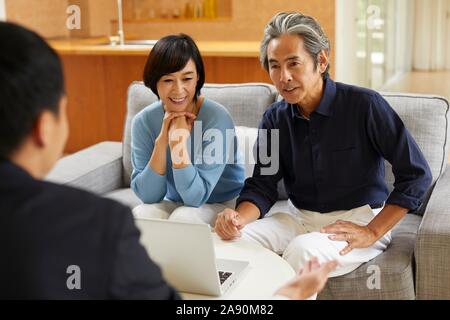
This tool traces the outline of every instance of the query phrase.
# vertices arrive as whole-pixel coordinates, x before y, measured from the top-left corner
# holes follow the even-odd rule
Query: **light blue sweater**
[[[158,203],[165,198],[189,206],[198,207],[205,203],[218,203],[233,199],[238,195],[243,186],[245,173],[238,154],[234,124],[230,114],[223,106],[211,100],[205,98],[198,115],[193,129],[187,143],[190,154],[191,164],[182,169],[173,169],[169,147],[167,151],[167,167],[165,175],[160,175],[152,170],[148,164],[153,151],[155,140],[160,133],[164,112],[161,100],[148,106],[136,115],[132,124],[132,151],[131,158],[133,169],[131,180],[131,187],[138,197],[145,203]]]

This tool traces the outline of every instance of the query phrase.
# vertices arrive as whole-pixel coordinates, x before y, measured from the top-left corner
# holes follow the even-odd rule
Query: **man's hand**
[[[232,240],[240,237],[241,233],[240,231],[244,226],[245,224],[242,218],[237,211],[228,208],[218,214],[215,225],[215,231],[221,239],[226,240]]]
[[[378,239],[375,233],[367,226],[361,226],[351,222],[347,221],[338,220],[334,223],[326,226],[321,229],[321,232],[331,234],[329,237],[330,240],[339,241],[345,241],[349,244],[340,252],[341,255],[345,255],[352,251],[352,249],[357,248],[367,248],[373,245]]]
[[[328,274],[335,269],[337,265],[337,261],[330,261],[320,265],[316,257],[313,257],[298,274],[298,275],[274,293],[295,300],[301,300],[306,299],[321,291],[324,287],[328,278]]]

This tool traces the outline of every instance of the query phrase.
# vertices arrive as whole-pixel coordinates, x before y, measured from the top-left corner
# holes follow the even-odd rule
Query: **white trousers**
[[[166,219],[186,222],[195,223],[205,223],[214,227],[217,215],[226,208],[234,208],[236,199],[233,199],[223,203],[205,204],[198,208],[185,206],[181,203],[172,202],[168,200],[164,200],[158,203],[150,204],[143,204],[138,206],[133,209],[133,214],[135,218],[143,217],[144,218],[149,218]]]
[[[338,261],[338,266],[329,276],[334,277],[351,272],[364,263],[374,258],[386,249],[391,240],[390,231],[369,248],[358,248],[343,256],[338,253],[347,245],[347,241],[333,241],[328,238],[329,234],[320,233],[321,228],[338,220],[349,221],[359,225],[367,225],[382,209],[372,210],[369,205],[364,206],[347,211],[336,211],[325,214],[311,211],[298,209],[289,201],[284,201],[276,204],[264,218],[246,225],[242,231],[242,238],[256,242],[280,255],[297,271],[301,269],[307,261],[316,256],[320,263],[332,260]]]

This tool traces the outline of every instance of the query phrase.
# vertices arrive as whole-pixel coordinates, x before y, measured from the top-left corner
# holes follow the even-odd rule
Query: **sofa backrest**
[[[382,93],[383,96],[398,114],[422,151],[430,167],[434,183],[439,176],[444,172],[448,161],[449,144],[450,132],[448,127],[449,123],[449,102],[444,98],[433,95],[423,95],[404,93]],[[393,188],[394,178],[391,165],[386,160],[385,164],[386,170],[386,181],[391,191]]]
[[[382,93],[384,97],[398,114],[420,147],[430,166],[433,177],[433,182],[442,174],[446,167],[448,156],[450,135],[449,124],[449,102],[444,98],[431,95],[422,95],[398,93]],[[256,136],[256,130],[264,112],[271,104],[279,99],[276,90],[272,85],[259,83],[246,83],[242,84],[205,84],[201,94],[222,104],[230,111],[236,126],[254,128],[247,130],[238,130],[238,139],[242,142],[244,134],[249,136],[248,141],[254,141]],[[124,135],[123,148],[124,184],[129,187],[132,169],[130,160],[131,150],[131,121],[138,112],[156,100],[156,96],[140,82],[133,82],[128,89],[127,112]],[[390,164],[386,162],[386,181],[391,191],[393,188],[394,178]],[[279,187],[280,199],[287,197],[280,183]],[[246,170],[247,176],[252,170],[252,164],[248,164]]]
[[[277,98],[277,91],[272,85],[261,83],[245,83],[243,84],[205,84],[202,90],[202,95],[223,105],[228,109],[234,121],[236,126],[253,127],[257,128],[264,112]],[[133,117],[144,108],[157,100],[156,95],[141,82],[134,82],[128,87],[127,104],[127,112],[123,140],[123,181],[126,186],[130,186],[130,178],[132,170],[131,161],[131,125]]]

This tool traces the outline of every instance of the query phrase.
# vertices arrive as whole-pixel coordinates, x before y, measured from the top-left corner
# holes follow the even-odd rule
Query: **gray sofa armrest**
[[[96,193],[102,195],[122,187],[122,143],[118,142],[103,142],[82,150],[73,154],[60,159],[56,165],[46,178],[47,181],[68,185]]]
[[[438,180],[432,193],[419,229],[415,248],[416,270],[416,299],[450,299],[450,275],[449,271],[450,263],[450,165],[447,165],[447,169]]]

